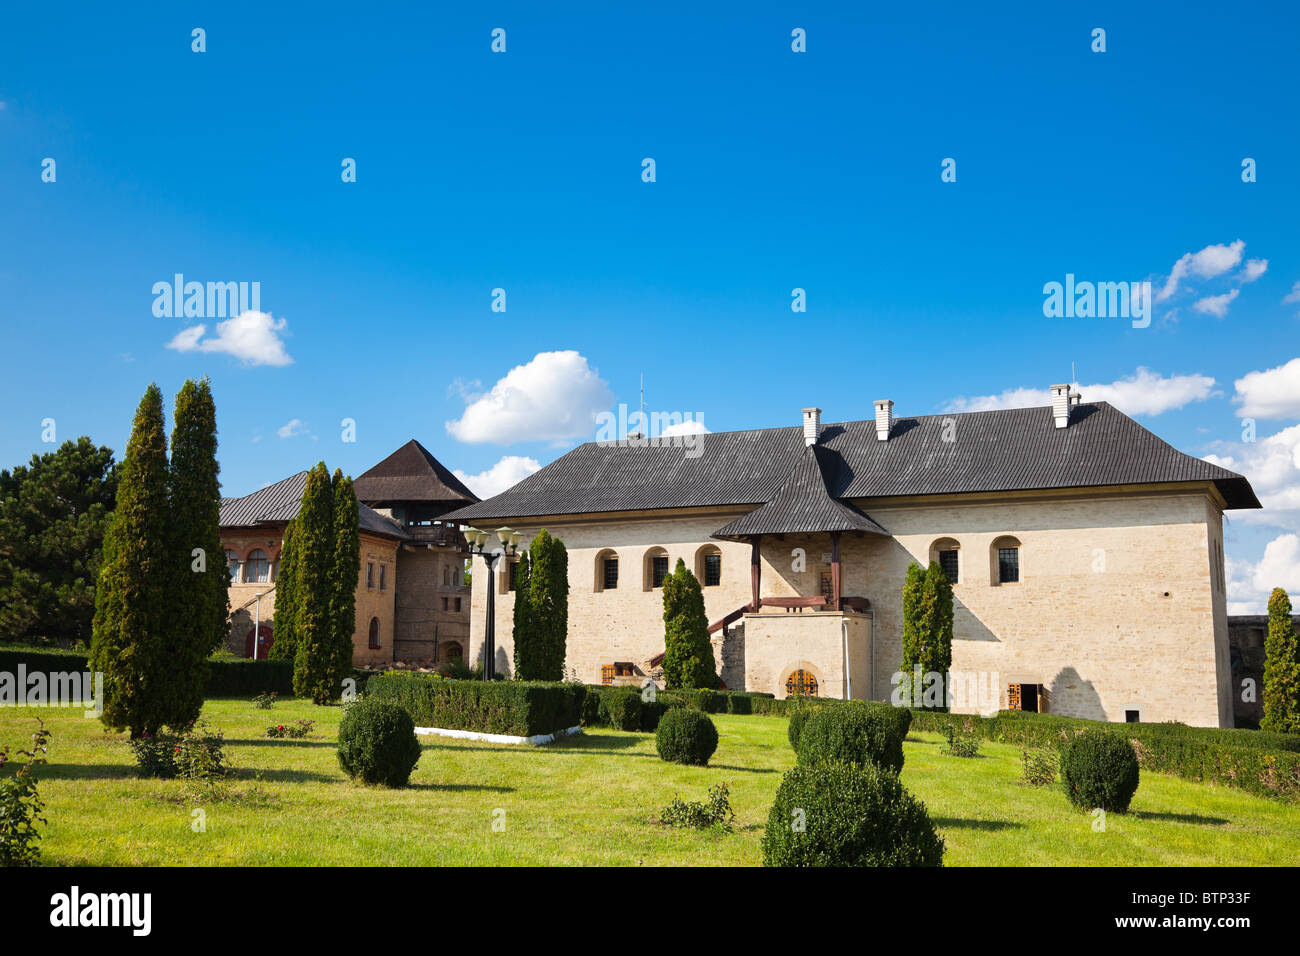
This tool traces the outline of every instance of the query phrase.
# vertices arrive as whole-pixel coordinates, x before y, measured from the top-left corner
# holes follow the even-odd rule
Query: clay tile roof
[[[823,425],[818,447],[830,452],[822,467],[827,494],[834,499],[1079,488],[1160,483],[1214,483],[1229,508],[1259,508],[1259,502],[1245,477],[1177,450],[1107,402],[1075,405],[1068,428],[1055,429],[1050,406],[897,418],[888,441],[877,441],[874,419]],[[801,426],[693,435],[700,443],[693,458],[680,445],[627,442],[583,444],[497,496],[442,516],[447,520],[469,522],[497,519],[729,505],[759,506],[772,501],[790,478],[805,449]]]
[[[302,471],[244,497],[220,499],[219,527],[252,527],[257,525],[286,523],[297,516],[308,475],[308,471]],[[403,539],[408,537],[400,525],[363,504],[358,503],[359,529],[376,534]]]
[[[460,480],[417,441],[413,439],[354,480],[354,488],[359,500],[372,503],[391,502],[445,502],[452,505],[471,504],[480,501]]]

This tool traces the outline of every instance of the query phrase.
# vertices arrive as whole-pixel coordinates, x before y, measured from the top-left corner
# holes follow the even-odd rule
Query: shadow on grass
[[[99,779],[138,779],[139,777],[134,767],[125,765],[101,764],[70,764],[48,763],[35,767],[33,774],[38,782],[48,779],[84,780]]]
[[[264,782],[280,782],[303,783],[308,782],[345,783],[346,779],[341,772],[338,775],[313,771],[264,768],[249,768],[239,767],[236,772],[239,779],[247,780],[258,779]]]
[[[1137,819],[1211,826],[1222,826],[1230,823],[1228,819],[1185,813],[1172,813],[1145,811],[1134,811],[1130,815]]]
[[[969,829],[992,832],[1013,829],[1025,829],[1025,824],[1016,822],[996,820],[968,819],[945,817],[936,817],[931,820],[936,828],[946,828]]]
[[[451,792],[477,792],[514,793],[516,788],[503,786],[468,784],[438,784],[408,784],[406,789]]]
[[[707,769],[714,770],[721,770],[765,774],[771,774],[780,772],[775,768],[759,768],[717,764],[709,763]]]
[[[337,747],[336,741],[316,741],[303,739],[281,738],[233,738],[225,740],[227,745],[248,746],[257,747],[261,746],[280,747]]]

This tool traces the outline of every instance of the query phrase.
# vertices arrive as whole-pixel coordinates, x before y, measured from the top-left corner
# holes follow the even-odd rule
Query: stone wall
[[[1043,684],[1047,709],[1067,715],[1120,721],[1133,709],[1143,721],[1175,720],[1214,727],[1231,723],[1226,613],[1221,578],[1214,558],[1221,539],[1222,514],[1205,494],[1140,492],[1116,489],[1069,495],[985,495],[947,502],[878,500],[857,503],[894,536],[845,536],[842,543],[843,595],[868,597],[875,612],[874,678],[869,689],[855,678],[855,695],[888,700],[901,658],[901,589],[909,561],[929,562],[937,538],[954,538],[959,549],[959,580],[954,589],[954,670],[964,671],[996,690],[996,706],[1006,706],[1006,687],[1010,682]],[[745,508],[622,517],[606,521],[549,519],[546,526],[565,541],[570,559],[570,622],[566,665],[581,681],[599,682],[602,663],[646,660],[663,649],[662,594],[647,587],[648,558],[657,552],[695,568],[702,549],[716,547],[722,552],[722,582],[704,590],[708,618],[714,621],[750,601],[750,545],[710,540],[709,534]],[[819,594],[820,571],[829,564],[830,538],[825,534],[764,539],[761,556],[762,596]],[[744,652],[747,689],[766,690],[786,679],[769,655],[757,650],[753,615],[745,619]],[[498,668],[509,673],[512,598],[497,565]],[[993,582],[994,543],[1002,536],[1019,542],[1021,579],[1017,584]],[[833,685],[842,671],[841,655],[825,640],[807,638],[809,652],[801,655]],[[480,656],[487,573],[482,559],[475,559],[471,653]],[[601,590],[597,562],[606,552],[619,555],[618,589]],[[761,622],[766,635],[779,625],[798,636],[816,616],[807,612]],[[518,521],[525,545],[538,529]],[[715,641],[715,654],[726,665],[725,645]]]
[[[464,584],[463,554],[446,548],[429,548],[416,544],[406,544],[397,554],[398,587],[395,610],[395,659],[410,662],[441,662],[457,656],[465,656],[468,651],[471,597],[469,587]]]

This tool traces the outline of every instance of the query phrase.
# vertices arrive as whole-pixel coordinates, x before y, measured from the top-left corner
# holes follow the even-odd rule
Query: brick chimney
[[[803,429],[805,445],[810,446],[816,445],[819,440],[821,408],[803,408]]]
[[[894,402],[890,400],[879,400],[874,402],[875,410],[876,433],[879,441],[888,441],[893,422],[893,408]]]
[[[1071,405],[1070,388],[1068,384],[1051,385],[1053,417],[1056,429],[1068,427]]]

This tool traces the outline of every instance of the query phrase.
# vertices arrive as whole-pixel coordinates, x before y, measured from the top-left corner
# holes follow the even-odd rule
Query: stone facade
[[[1044,709],[1064,715],[1122,721],[1134,710],[1142,721],[1176,720],[1200,726],[1232,726],[1233,715],[1222,553],[1222,502],[1208,483],[1202,493],[1178,485],[852,501],[892,533],[892,537],[846,534],[841,542],[843,595],[868,598],[869,614],[762,609],[714,640],[716,663],[729,686],[784,694],[784,683],[796,668],[813,673],[823,695],[889,699],[901,657],[901,590],[909,562],[929,563],[941,538],[954,542],[960,556],[954,615],[953,670],[984,690],[983,699],[955,707],[966,712],[1006,707],[1009,683],[1038,684]],[[662,598],[649,584],[653,556],[666,554],[672,567],[680,557],[698,573],[705,552],[722,555],[721,582],[703,590],[711,622],[751,602],[750,546],[709,537],[747,507],[548,518],[533,524],[511,521],[527,542],[543,526],[564,540],[569,553],[570,609],[566,670],[583,681],[599,683],[602,665],[618,661],[645,662],[663,649]],[[761,596],[815,596],[831,560],[828,534],[768,536],[761,543]],[[492,584],[497,588],[497,669],[510,673],[513,600],[502,561]],[[481,558],[475,561],[470,655],[481,657],[487,571]],[[996,548],[1012,542],[1020,549],[1020,581],[995,584]],[[603,560],[618,556],[618,587],[602,588]]]

